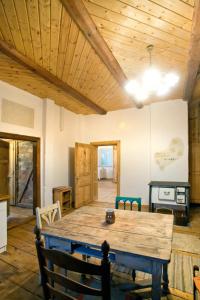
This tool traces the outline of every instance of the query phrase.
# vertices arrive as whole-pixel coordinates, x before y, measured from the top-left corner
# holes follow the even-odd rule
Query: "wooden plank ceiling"
[[[23,55],[89,99],[104,111],[110,111],[134,106],[134,102],[124,91],[106,65],[98,55],[77,25],[72,19],[60,0],[0,0],[0,39],[11,46]],[[132,78],[137,77],[148,65],[148,54],[145,47],[150,44],[154,44],[153,62],[162,72],[174,71],[180,75],[180,81],[177,87],[165,98],[172,99],[182,98],[186,75],[187,73],[194,6],[194,0],[82,0],[102,36],[127,77]],[[0,79],[30,92],[40,97],[53,99],[59,105],[63,106],[76,113],[88,114],[95,113],[95,109],[82,103],[55,84],[46,80],[13,58],[9,57],[2,51],[0,55]],[[161,99],[150,99],[152,103]]]

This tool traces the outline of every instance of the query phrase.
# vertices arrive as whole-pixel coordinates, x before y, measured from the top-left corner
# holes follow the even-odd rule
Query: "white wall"
[[[157,181],[188,181],[188,122],[187,103],[182,101],[168,101],[170,102],[160,103],[151,106],[151,179]],[[162,156],[165,155],[164,159],[167,160],[167,166],[163,168],[160,168],[155,159],[155,154],[159,151]],[[179,146],[176,146],[175,149],[171,149],[175,152],[170,151],[170,142],[174,139],[179,140],[179,143],[183,144],[183,149],[181,149],[184,155],[177,156],[177,152],[180,152]],[[166,163],[163,161],[163,165]]]
[[[5,123],[0,121],[0,131],[40,137],[41,139],[41,160],[42,164],[41,169],[42,205],[47,204],[52,202],[52,188],[61,185],[67,185],[72,183],[73,171],[73,149],[76,141],[88,143],[98,141],[121,140],[121,195],[128,195],[141,196],[144,203],[148,203],[148,184],[150,180],[165,180],[188,181],[188,154],[187,103],[180,100],[156,103],[138,110],[134,108],[130,109],[112,112],[105,115],[97,115],[83,116],[77,115],[57,106],[52,100],[43,100],[28,93],[0,81],[0,116],[1,114],[1,99],[4,98],[27,106],[33,108],[35,113],[34,122],[34,128],[29,128]],[[155,161],[155,153],[165,150],[173,138],[178,138],[182,140],[184,145],[184,151],[181,157],[162,170]]]
[[[69,164],[73,161],[73,150],[75,141],[79,140],[79,116],[63,108],[62,109],[51,100],[47,99],[43,100],[8,84],[0,81],[0,131],[37,137],[41,138],[41,204],[46,205],[52,202],[52,188],[58,186],[71,184],[70,174],[73,166]],[[34,109],[34,128],[30,128],[1,122],[1,102],[3,98],[30,107]]]
[[[31,136],[40,137],[42,136],[42,107],[43,103],[41,99],[26,92],[12,86],[4,82],[0,81],[0,117],[1,115],[1,107],[2,99],[4,98],[6,99],[34,109],[34,128],[30,128],[2,122],[0,118],[0,131]]]
[[[81,135],[82,141],[87,142],[117,140],[121,140],[121,180],[120,185],[121,191],[121,195],[134,196],[138,196],[142,197],[144,203],[148,204],[148,183],[152,180],[188,181],[188,140],[187,117],[187,103],[180,100],[156,103],[139,110],[134,108],[109,113],[103,116],[96,115],[90,116],[83,116],[81,122]],[[172,163],[162,171],[156,163],[154,157],[155,153],[159,152],[166,149],[172,139],[177,137],[183,141],[184,147],[183,156]]]
[[[46,118],[44,135],[45,145],[45,166],[44,168],[45,172],[44,176],[45,178],[44,182],[45,196],[45,204],[51,203],[52,195],[52,188],[58,186],[64,186],[72,184],[73,171],[73,163],[74,159],[73,152],[75,143],[79,138],[79,117],[73,113],[65,109],[58,106],[51,100],[47,100],[46,105],[46,115],[45,113]]]

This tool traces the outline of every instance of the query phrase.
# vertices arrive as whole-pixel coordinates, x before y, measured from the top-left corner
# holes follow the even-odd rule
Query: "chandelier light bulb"
[[[135,96],[138,101],[143,101],[147,99],[148,98],[148,94],[146,90],[141,86],[138,90],[135,91]]]
[[[162,86],[161,84],[157,91],[157,96],[162,96],[166,95],[169,91],[169,87],[166,85],[162,84]]]
[[[169,87],[173,87],[178,83],[179,79],[178,75],[174,73],[169,73],[165,75],[164,80],[165,84]]]
[[[135,94],[135,91],[138,90],[138,84],[136,80],[130,80],[126,83],[125,88],[125,90],[130,94]]]
[[[130,80],[130,82],[129,80],[125,86],[126,91],[130,94],[135,96],[138,101],[143,101],[147,99],[148,98],[148,94],[146,90],[144,88],[138,81],[134,80]]]
[[[145,90],[150,91],[156,91],[158,88],[161,82],[161,76],[160,72],[156,69],[151,67],[152,68],[147,69],[144,73],[142,79]]]

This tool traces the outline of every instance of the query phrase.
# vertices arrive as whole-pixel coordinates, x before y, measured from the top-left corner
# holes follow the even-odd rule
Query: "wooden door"
[[[98,199],[98,147],[94,146],[92,146],[92,175],[93,173],[92,183],[93,195],[93,199],[94,201]]]
[[[8,195],[9,193],[9,176],[8,178],[9,170],[9,143],[0,139],[0,194],[4,195]]]
[[[92,201],[93,201],[93,190],[92,183],[93,179],[92,166],[92,155],[93,149],[91,145],[90,144],[76,143],[75,146],[75,208],[82,207],[80,206],[86,205]]]

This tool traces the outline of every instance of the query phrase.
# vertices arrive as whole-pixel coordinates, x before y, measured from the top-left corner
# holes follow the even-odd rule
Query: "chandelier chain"
[[[148,45],[147,48],[147,50],[149,54],[149,58],[150,68],[152,65],[152,53],[154,46],[152,45]]]

